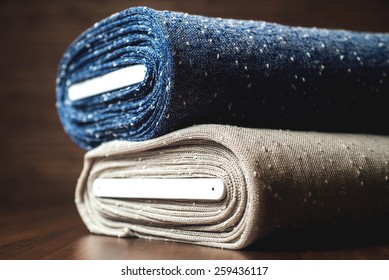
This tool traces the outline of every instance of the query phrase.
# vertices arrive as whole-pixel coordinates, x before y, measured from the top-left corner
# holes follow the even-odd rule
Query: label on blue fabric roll
[[[93,185],[93,194],[98,197],[123,198],[152,199],[194,200],[220,201],[226,196],[226,188],[222,179],[216,178],[99,178],[94,180]]]
[[[145,78],[147,69],[145,65],[141,64],[126,67],[106,74],[101,76],[70,85],[68,89],[68,96],[69,100],[74,101],[105,93],[110,91],[115,90],[136,84],[142,82]]]

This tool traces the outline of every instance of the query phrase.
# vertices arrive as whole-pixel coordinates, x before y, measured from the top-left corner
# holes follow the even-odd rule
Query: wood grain
[[[6,211],[0,212],[0,259],[139,259],[143,260],[156,259],[292,259],[389,259],[389,245],[386,237],[389,232],[379,234],[362,230],[355,234],[332,232],[323,233],[318,231],[311,234],[285,234],[279,234],[260,241],[245,249],[237,251],[166,242],[144,240],[133,238],[121,238],[102,236],[90,234],[81,221],[75,208],[72,204],[67,204],[38,208],[31,211]]]
[[[0,0],[0,98],[0,212],[0,258],[41,258],[104,258],[237,258],[388,258],[388,248],[385,243],[372,245],[356,242],[346,248],[329,246],[316,251],[302,244],[297,248],[285,250],[288,246],[282,238],[274,242],[281,245],[268,248],[263,245],[236,252],[179,244],[145,241],[133,239],[121,239],[90,235],[83,225],[72,202],[75,184],[81,170],[84,151],[77,147],[64,133],[56,112],[55,81],[58,64],[65,49],[84,30],[103,18],[131,6],[145,5],[157,9],[166,9],[213,16],[272,21],[285,24],[384,32],[389,30],[389,1],[375,0],[366,1],[362,0],[349,1],[341,0],[320,1],[294,0],[242,0],[152,1],[109,1],[75,0],[61,1],[39,0]]]

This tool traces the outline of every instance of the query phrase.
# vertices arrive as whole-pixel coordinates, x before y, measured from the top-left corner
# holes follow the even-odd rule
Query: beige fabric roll
[[[79,179],[76,191],[76,205],[83,220],[90,231],[94,233],[124,237],[135,237],[165,240],[232,249],[243,248],[257,239],[270,234],[279,229],[320,225],[325,226],[346,223],[354,223],[362,226],[369,222],[387,223],[389,215],[389,137],[379,136],[286,131],[259,129],[250,129],[217,125],[200,125],[177,131],[153,140],[141,142],[112,141],[88,152],[85,156],[84,168]],[[183,178],[214,177],[221,178],[228,189],[226,197],[220,202],[96,198],[92,193],[92,184],[96,178]]]

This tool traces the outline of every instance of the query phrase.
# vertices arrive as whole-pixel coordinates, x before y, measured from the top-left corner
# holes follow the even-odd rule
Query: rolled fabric
[[[389,35],[286,26],[272,23],[204,17],[169,11],[158,11],[142,7],[136,7],[118,13],[94,25],[73,42],[65,53],[59,68],[57,82],[57,107],[65,130],[75,142],[85,149],[90,149],[102,143],[115,139],[122,139],[135,141],[151,139],[173,130],[194,124],[218,123],[252,127],[303,130],[388,134],[389,128],[383,120],[387,118],[387,106],[389,99]]]
[[[254,129],[217,125],[199,125],[176,131],[155,139],[140,142],[114,141],[104,144],[86,153],[84,167],[77,185],[75,199],[78,210],[86,226],[93,233],[123,237],[136,237],[188,243],[232,249],[242,248],[261,238],[278,230],[319,226],[329,228],[333,225],[350,224],[362,227],[367,224],[387,225],[389,221],[389,136],[380,136]],[[227,190],[225,197],[216,201],[193,200],[108,198],[95,196],[92,186],[97,179],[140,179],[221,178]]]

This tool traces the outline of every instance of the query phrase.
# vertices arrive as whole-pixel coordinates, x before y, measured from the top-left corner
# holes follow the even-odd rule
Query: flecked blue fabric
[[[389,35],[310,28],[292,27],[258,21],[248,21],[205,17],[167,11],[156,11],[142,6],[123,11],[95,24],[71,44],[61,61],[57,82],[57,107],[66,132],[83,148],[88,149],[114,139],[123,139],[137,141],[150,139],[182,127],[202,123],[221,123],[248,127],[389,134],[388,115],[389,93]],[[142,83],[80,100],[70,101],[66,92],[70,85],[134,64],[145,64],[147,68],[146,78]]]

